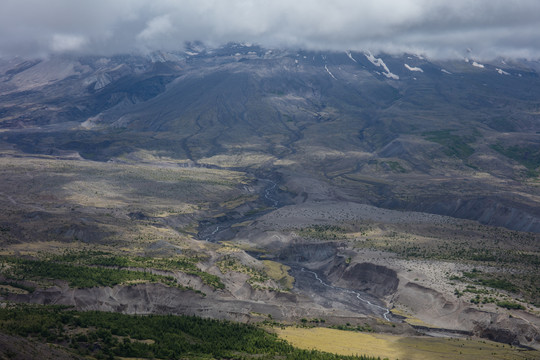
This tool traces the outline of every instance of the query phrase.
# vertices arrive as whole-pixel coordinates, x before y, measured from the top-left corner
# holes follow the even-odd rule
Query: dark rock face
[[[215,306],[215,300],[205,298],[195,292],[166,287],[162,285],[149,283],[130,286],[100,287],[77,289],[62,289],[57,287],[36,291],[32,294],[12,296],[9,301],[42,304],[55,304],[73,306],[76,310],[87,311],[92,310],[118,312],[129,314],[162,314],[191,315],[240,321],[248,321],[250,302],[234,301],[221,301],[219,307]]]
[[[386,267],[369,263],[359,263],[349,266],[343,257],[338,255],[337,243],[321,243],[309,244],[294,244],[282,250],[279,256],[279,260],[288,263],[301,263],[326,262],[322,269],[330,282],[334,285],[346,288],[359,290],[374,296],[379,297],[385,296],[394,293],[397,289],[399,280],[395,271]]]
[[[359,263],[351,266],[341,265],[332,269],[329,274],[329,278],[334,281],[344,282],[347,288],[360,290],[375,296],[380,297],[392,294],[397,290],[399,280],[395,271],[386,267],[369,263]]]
[[[136,212],[131,212],[127,215],[133,220],[146,220],[149,218],[142,212],[138,211]]]
[[[493,316],[489,323],[485,322],[477,322],[472,332],[477,336],[489,339],[490,340],[517,346],[527,346],[537,344],[540,339],[540,329],[521,319],[513,317],[504,317],[493,315]]]
[[[336,245],[333,243],[325,243],[309,244],[294,244],[282,250],[279,256],[279,260],[290,263],[298,263],[322,261],[330,259],[337,255]]]
[[[488,339],[494,341],[508,344],[513,345],[518,345],[520,344],[517,338],[517,334],[513,333],[510,329],[506,329],[497,327],[491,327],[485,328],[478,326],[474,331],[477,336]]]

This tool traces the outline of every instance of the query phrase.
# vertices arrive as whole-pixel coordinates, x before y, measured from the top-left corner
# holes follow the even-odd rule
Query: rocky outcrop
[[[399,288],[394,300],[410,309],[415,316],[439,328],[448,329],[470,331],[476,336],[507,344],[531,347],[539,349],[540,331],[534,324],[525,320],[505,314],[499,314],[470,307],[470,304],[460,301],[452,301],[436,290],[412,282],[408,282]]]
[[[537,350],[540,349],[540,329],[528,322],[522,319],[501,314],[491,314],[490,321],[477,321],[473,329],[473,333],[477,336],[489,339],[490,340],[517,346],[523,346],[536,348]]]
[[[299,243],[297,244],[292,244],[281,251],[279,255],[279,260],[288,263],[295,263],[316,262],[328,260],[334,258],[337,254],[337,248],[335,243]]]
[[[239,301],[232,299],[219,299],[220,306],[216,306],[215,296],[204,296],[196,292],[167,287],[161,284],[146,283],[129,286],[99,287],[78,289],[55,287],[43,290],[38,290],[30,294],[11,296],[8,300],[16,302],[32,303],[48,305],[62,305],[73,306],[76,310],[87,311],[92,310],[118,312],[129,314],[160,314],[193,315],[246,322],[251,318],[250,314],[257,307],[257,312],[274,314],[279,315],[279,311],[274,306],[262,304],[260,307],[247,301]]]
[[[398,288],[399,280],[395,271],[386,267],[369,263],[359,263],[348,266],[342,259],[339,264],[333,266],[328,272],[327,276],[332,283],[345,288],[354,289],[362,291],[378,297],[383,297],[394,293]]]
[[[279,321],[306,318],[325,318],[329,321],[346,317],[354,317],[358,315],[347,311],[337,311],[329,314],[327,309],[312,302],[307,298],[298,296],[293,293],[284,293],[272,291],[261,291],[249,290],[253,299],[236,299],[226,291],[217,291],[210,293],[205,296],[196,292],[167,287],[161,284],[145,283],[128,286],[99,287],[80,289],[73,289],[57,286],[43,290],[37,290],[30,294],[10,295],[6,300],[14,302],[54,305],[63,305],[72,306],[75,310],[88,311],[92,310],[118,312],[129,314],[158,314],[193,315],[208,318],[247,322],[259,320],[262,315],[265,320],[268,315]]]

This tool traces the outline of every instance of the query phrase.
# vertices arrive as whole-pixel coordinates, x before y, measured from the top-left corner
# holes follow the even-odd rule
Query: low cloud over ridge
[[[234,41],[253,42],[269,47],[299,47],[311,49],[339,50],[343,49],[381,51],[392,53],[407,52],[421,53],[434,58],[462,56],[469,47],[479,59],[499,56],[535,59],[540,58],[540,2],[536,0],[461,0],[447,1],[425,0],[378,0],[374,1],[344,0],[325,1],[313,0],[102,0],[84,1],[59,0],[4,0],[0,6],[0,56],[32,56],[66,52],[105,54],[181,49],[185,41],[199,40],[214,45]]]

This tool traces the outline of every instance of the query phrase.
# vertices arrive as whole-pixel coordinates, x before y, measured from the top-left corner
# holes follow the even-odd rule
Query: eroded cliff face
[[[360,290],[378,297],[384,297],[393,294],[397,289],[399,282],[397,274],[394,270],[383,266],[365,262],[352,265],[347,265],[343,258],[339,263],[332,267],[328,271],[328,278],[334,283],[342,287]]]
[[[284,248],[279,254],[279,260],[288,263],[312,263],[325,262],[334,259],[337,255],[338,252],[336,243],[326,242],[324,243],[302,243],[292,244]]]
[[[385,307],[390,308],[395,304],[404,305],[417,317],[437,328],[468,332],[480,337],[504,343],[539,348],[540,334],[538,327],[524,318],[475,309],[468,303],[426,286],[406,280],[395,270],[388,267],[367,262],[349,262],[346,257],[339,255],[336,247],[330,244],[294,245],[301,259],[319,260],[310,262],[302,261],[292,265],[297,273],[304,273],[304,266],[310,265],[312,270],[305,270],[319,276],[305,276],[296,278],[303,284],[297,284],[292,292],[282,292],[253,289],[245,280],[241,289],[234,288],[233,284],[240,285],[242,279],[224,279],[230,286],[224,290],[213,290],[207,287],[205,295],[192,291],[151,283],[75,289],[59,285],[46,289],[39,289],[29,294],[11,294],[5,299],[10,301],[51,305],[67,305],[83,311],[92,310],[118,312],[130,314],[164,314],[191,315],[244,322],[259,321],[263,315],[281,321],[298,320],[302,318],[326,318],[329,323],[346,321],[368,321],[370,316],[381,317]],[[363,292],[375,303],[380,303],[376,309],[361,303],[350,292]],[[401,332],[412,331],[407,324],[399,324],[398,318],[393,318]],[[387,300],[385,306],[379,299]],[[287,255],[291,247],[282,253]]]
[[[540,350],[540,329],[524,319],[497,314],[491,314],[489,321],[486,319],[474,321],[473,333],[477,336],[491,340],[503,343],[515,345],[528,346]]]
[[[282,250],[279,257],[280,261],[305,265],[324,274],[327,279],[333,285],[349,289],[353,289],[362,291],[377,297],[384,297],[393,294],[397,289],[399,282],[396,271],[384,266],[365,262],[351,264],[344,256],[339,254],[339,247],[343,245],[335,242],[326,242],[322,243],[303,243],[293,244],[287,247]]]
[[[262,313],[271,313],[279,318],[281,311],[270,301],[266,304],[259,304],[255,302],[236,300],[232,298],[219,298],[215,295],[206,296],[192,291],[169,287],[159,284],[146,283],[129,286],[99,287],[80,289],[75,289],[56,287],[43,290],[38,290],[30,294],[13,296],[8,299],[12,301],[50,305],[63,305],[72,306],[76,309],[84,311],[92,310],[118,312],[129,314],[160,314],[193,315],[212,318],[232,320],[246,322],[251,318],[250,312],[258,311]]]
[[[393,294],[397,289],[399,282],[396,271],[384,266],[366,262],[350,264],[344,256],[338,254],[340,244],[333,242],[326,242],[324,243],[301,243],[293,244],[283,249],[279,256],[280,261],[301,265],[317,271],[324,275],[331,284],[337,286],[349,289],[359,290],[380,298]]]
[[[454,299],[434,289],[412,282],[405,281],[399,287],[393,297],[394,302],[404,305],[414,313],[416,317],[420,318],[436,327],[445,329],[466,331],[483,338],[507,344],[525,346],[540,349],[540,329],[531,322],[511,315],[481,310],[471,307],[471,304],[458,299]]]
[[[270,317],[279,321],[298,321],[302,318],[327,318],[330,323],[345,319],[364,318],[366,317],[344,309],[337,309],[331,313],[327,308],[315,303],[305,296],[293,293],[253,289],[246,283],[250,290],[245,292],[243,298],[226,290],[218,290],[209,292],[204,295],[193,291],[167,287],[161,284],[146,283],[127,286],[120,285],[112,287],[98,287],[82,289],[75,289],[57,286],[46,289],[37,290],[29,294],[10,295],[5,299],[14,302],[30,303],[48,305],[63,305],[72,306],[75,310],[87,311],[92,310],[118,312],[129,314],[159,314],[194,315],[207,318],[224,319],[243,322],[259,321]]]
[[[428,323],[440,329],[447,329],[451,332],[456,331],[468,332],[480,337],[508,344],[539,348],[540,331],[534,323],[508,314],[496,313],[473,308],[470,303],[461,300],[427,286],[405,279],[395,270],[389,267],[364,261],[360,261],[348,259],[339,251],[339,244],[333,243],[320,243],[316,244],[297,244],[287,247],[281,254],[281,259],[292,260],[300,266],[308,266],[319,274],[330,286],[364,292],[379,299],[385,299],[389,307],[398,304],[404,305],[420,318],[426,319]],[[422,331],[429,331],[429,326]]]

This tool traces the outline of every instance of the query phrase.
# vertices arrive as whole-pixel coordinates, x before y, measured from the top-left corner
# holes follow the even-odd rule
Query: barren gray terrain
[[[489,62],[481,69],[463,61],[434,62],[412,55],[380,57],[396,77],[384,76],[367,54],[269,50],[254,46],[232,44],[191,55],[184,51],[163,56],[54,57],[44,60],[14,59],[0,61],[0,301],[72,306],[80,310],[99,310],[138,314],[185,314],[247,322],[275,321],[279,323],[350,327],[368,324],[375,331],[408,335],[473,336],[540,350],[540,151],[540,77],[535,67],[525,62]],[[424,69],[413,74],[403,63]]]

